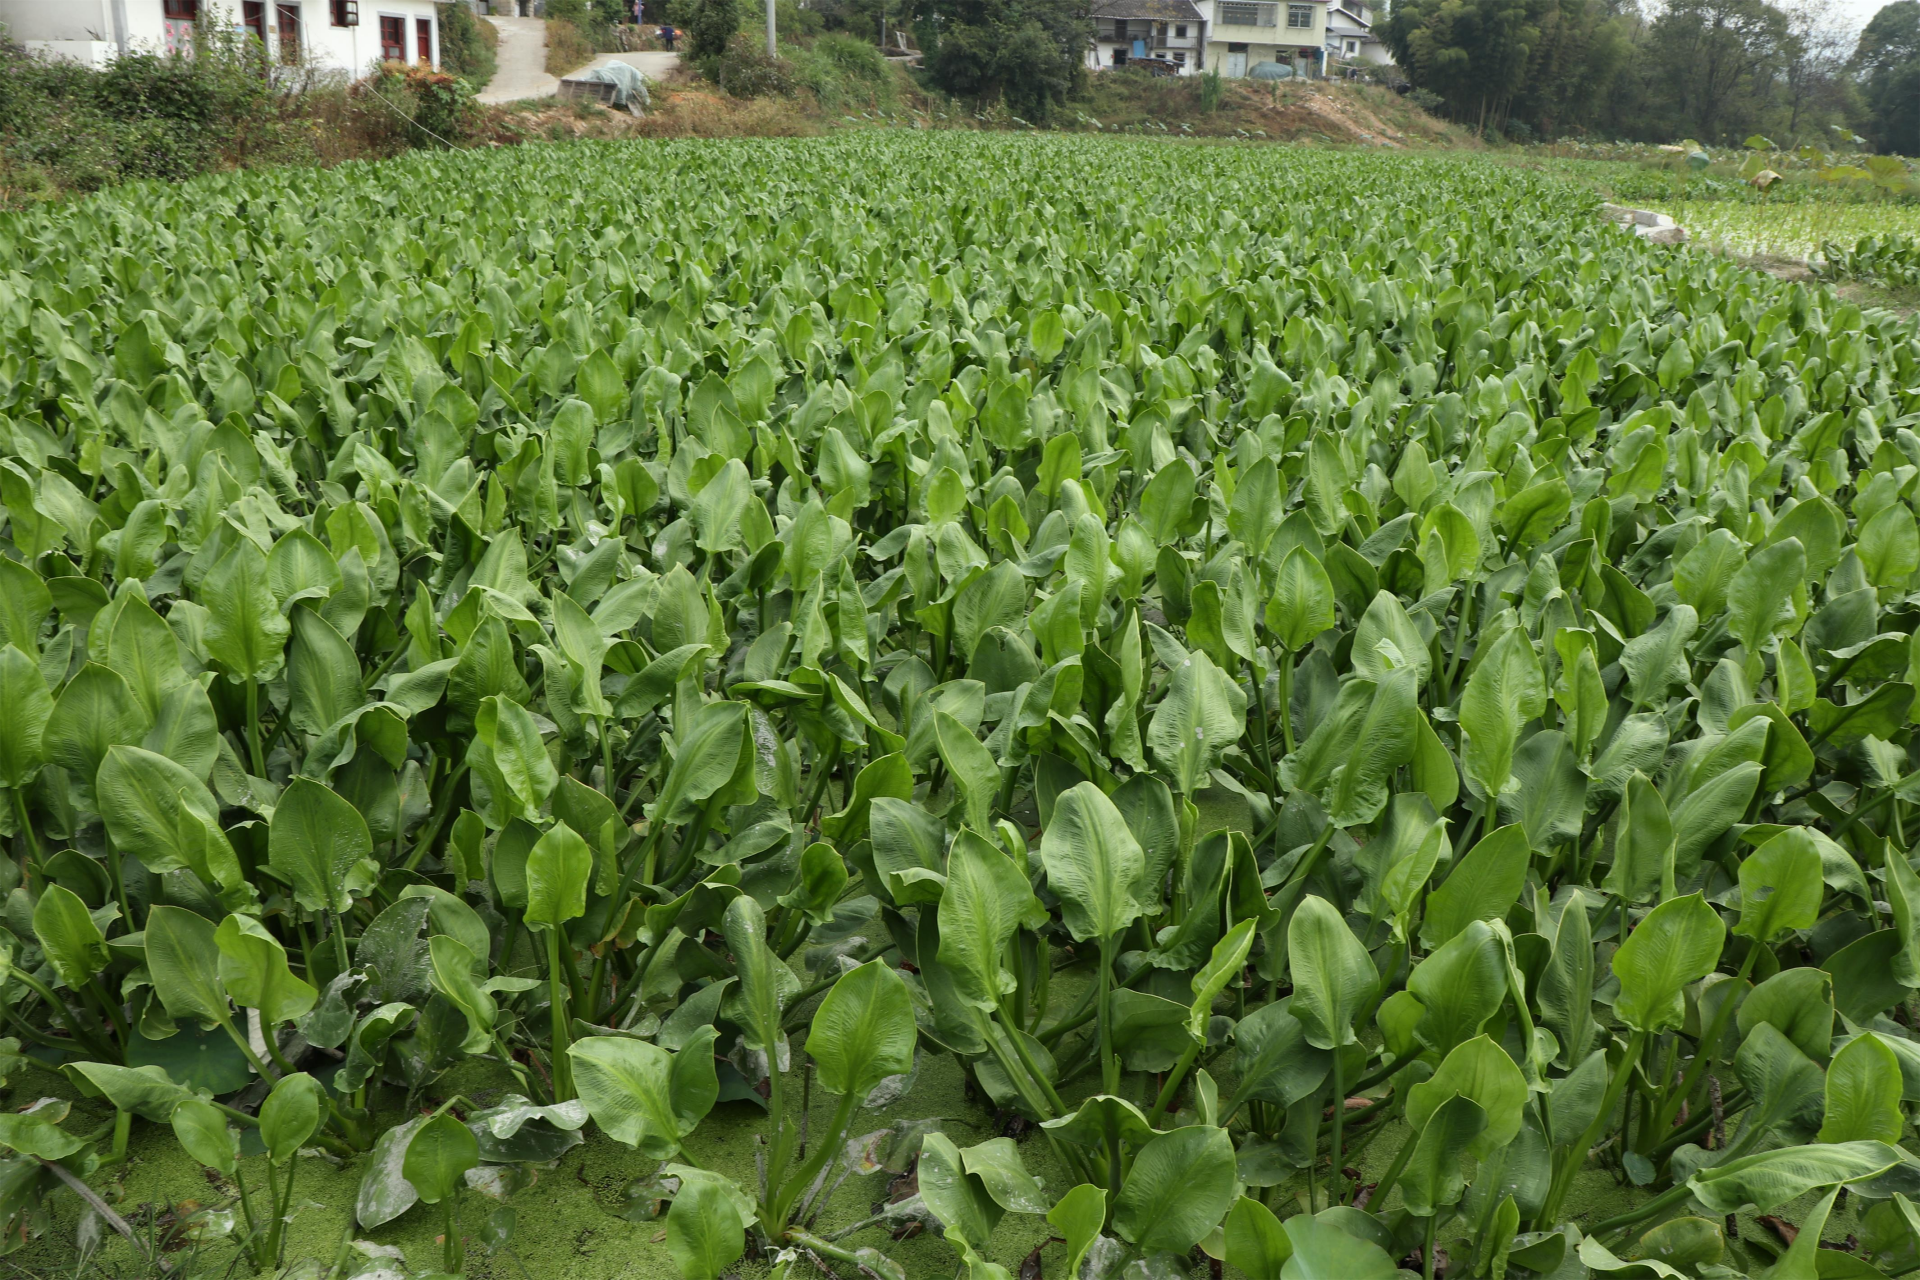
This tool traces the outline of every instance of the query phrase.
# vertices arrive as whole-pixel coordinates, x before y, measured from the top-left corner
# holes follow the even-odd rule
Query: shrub
[[[782,53],[791,64],[793,78],[812,94],[822,107],[836,109],[857,106],[892,107],[897,99],[897,83],[894,70],[876,47],[861,39],[834,32],[817,39],[809,46],[788,45]]]
[[[496,51],[499,34],[492,24],[476,19],[469,4],[454,0],[439,4],[441,65],[443,69],[468,81],[476,91],[485,88],[497,70]]]
[[[545,68],[549,75],[563,76],[591,62],[594,56],[594,46],[571,20],[550,17],[546,23],[547,45]]]
[[[788,59],[768,57],[755,34],[742,32],[736,35],[722,55],[709,61],[703,68],[730,96],[743,99],[777,96],[792,96],[797,86],[793,65]]]
[[[1214,69],[1205,73],[1201,78],[1201,107],[1204,112],[1212,113],[1218,110],[1224,97],[1225,88],[1223,79],[1218,70]]]
[[[1407,99],[1422,110],[1437,115],[1445,100],[1440,94],[1425,88],[1414,88],[1406,95]]]
[[[734,35],[739,31],[741,19],[737,0],[695,0],[685,25],[689,55],[697,65],[725,54]]]
[[[230,30],[208,29],[200,33],[196,57],[133,52],[100,71],[69,62],[30,58],[18,45],[0,45],[0,166],[7,170],[5,186],[16,192],[90,191],[117,182],[142,178],[180,179],[221,165],[277,158],[298,141],[298,131],[289,128],[284,98],[268,83],[258,47]]]
[[[544,13],[549,22],[563,21],[571,25],[592,51],[614,51],[621,47],[613,29],[621,13],[616,0],[547,0]]]
[[[471,84],[459,76],[406,64],[385,63],[366,85],[388,104],[405,111],[405,142],[414,147],[457,145],[470,139],[478,114]]]

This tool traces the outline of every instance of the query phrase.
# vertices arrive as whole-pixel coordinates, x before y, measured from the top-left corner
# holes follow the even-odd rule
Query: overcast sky
[[[1843,24],[1851,33],[1856,35],[1887,0],[1833,0],[1835,9]]]

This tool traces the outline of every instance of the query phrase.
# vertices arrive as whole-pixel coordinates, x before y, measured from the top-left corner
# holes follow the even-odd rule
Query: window
[[[297,64],[300,59],[300,11],[298,3],[288,3],[284,1],[276,5],[276,20],[278,40],[279,60],[284,64]]]
[[[1172,54],[1172,60],[1177,64],[1185,64],[1187,56],[1185,51],[1176,50]]]
[[[165,19],[191,21],[197,19],[198,7],[198,0],[164,0],[163,12]]]
[[[1276,25],[1278,4],[1258,2],[1258,0],[1220,0],[1216,10],[1219,23],[1223,25],[1271,27]]]
[[[383,15],[379,19],[381,57],[383,61],[399,62],[405,60],[405,19],[401,17]]]
[[[1188,26],[1185,24],[1176,24],[1174,34],[1176,38],[1188,38]]]
[[[1357,55],[1359,51],[1358,41],[1348,39],[1345,43],[1345,53],[1350,56]]]
[[[353,27],[359,25],[359,11],[358,0],[330,0],[331,25],[338,27]]]
[[[1310,4],[1288,4],[1288,27],[1295,29],[1311,29],[1314,24],[1314,7]]]
[[[415,18],[417,62],[422,66],[432,66],[432,21],[426,18]]]

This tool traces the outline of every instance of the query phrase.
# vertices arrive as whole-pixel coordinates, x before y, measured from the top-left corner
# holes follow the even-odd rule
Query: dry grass
[[[578,139],[777,137],[813,136],[824,130],[820,113],[807,101],[792,99],[733,99],[715,91],[654,85],[652,110],[641,119],[588,100],[531,102],[495,109],[488,113],[482,133],[491,145],[573,141]]]
[[[547,46],[545,68],[548,74],[561,77],[590,63],[596,55],[591,44],[573,23],[559,18],[546,21]]]

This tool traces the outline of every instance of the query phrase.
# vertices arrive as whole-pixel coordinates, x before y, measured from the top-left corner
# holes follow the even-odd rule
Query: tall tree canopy
[[[1863,79],[1862,89],[1868,112],[1867,134],[1879,150],[1920,157],[1920,0],[1897,0],[1881,9],[1864,29],[1850,65]]]

